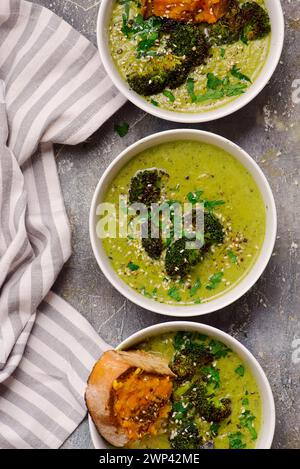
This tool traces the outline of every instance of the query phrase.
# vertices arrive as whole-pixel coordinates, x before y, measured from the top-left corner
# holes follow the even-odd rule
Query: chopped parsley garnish
[[[222,48],[220,50],[220,55],[223,59],[225,56],[225,50],[226,49]]]
[[[246,45],[248,45],[248,39],[246,35],[245,34],[245,28],[244,30],[243,28],[242,33],[240,37],[241,42],[242,42]]]
[[[245,369],[243,365],[239,365],[235,370],[235,373],[241,377],[243,377],[245,373]]]
[[[172,418],[175,420],[180,420],[185,417],[188,411],[190,406],[187,404],[183,405],[185,404],[181,401],[174,401],[172,407]]]
[[[190,296],[194,296],[201,287],[201,282],[199,278],[197,278],[197,279],[192,287],[191,286],[190,292]]]
[[[148,298],[152,298],[152,294],[149,292],[147,290],[145,286],[141,287],[140,291],[142,295]]]
[[[227,249],[227,254],[231,262],[231,263],[236,264],[238,260],[238,258],[234,252],[230,249],[228,251]]]
[[[197,340],[202,341],[206,341],[208,338],[208,336],[204,334],[198,333],[196,337],[196,342]]]
[[[175,286],[171,287],[168,291],[168,295],[173,299],[178,302],[181,301],[181,297],[176,287]]]
[[[144,55],[150,55],[149,49],[154,46],[159,36],[158,32],[154,31],[153,31],[149,33],[145,33],[145,38],[140,41],[137,46],[138,56],[139,57],[143,56]]]
[[[249,405],[249,399],[248,398],[244,398],[242,401],[242,405],[245,406]]]
[[[195,83],[193,78],[188,78],[187,83],[187,90],[192,102],[194,103],[198,103],[212,99],[220,99],[225,97],[229,97],[238,96],[244,93],[247,87],[248,87],[246,83],[244,83],[245,77],[243,74],[243,80],[237,83],[231,83],[229,75],[222,79],[211,73],[207,73],[207,91],[203,94],[196,94],[195,89]]]
[[[163,93],[164,96],[168,98],[168,99],[172,104],[175,100],[175,97],[172,92],[168,90],[164,90]]]
[[[125,123],[123,123],[116,125],[115,124],[115,129],[119,136],[122,137],[126,136],[128,132],[129,128],[129,124],[124,122]]]
[[[224,344],[223,343],[216,340],[212,339],[209,344],[210,351],[216,360],[217,359],[218,359],[226,357],[231,350]]]
[[[219,284],[221,283],[223,276],[223,272],[219,271],[221,272],[218,272],[209,277],[209,282],[210,282],[206,287],[206,289],[211,290],[212,290],[216,289]]]
[[[159,107],[159,104],[156,100],[152,99],[150,100],[152,101],[150,101],[152,105],[157,106],[155,107]]]
[[[186,84],[187,90],[192,102],[196,102],[197,100],[197,95],[195,94],[194,85],[194,79],[190,77],[187,80]]]
[[[194,192],[189,192],[187,195],[187,197],[188,201],[194,205],[199,202],[201,201],[201,197],[204,191],[198,190]]]
[[[240,422],[240,425],[248,430],[251,436],[252,440],[256,440],[257,438],[257,433],[255,428],[253,422],[256,418],[250,411],[251,410],[245,410],[247,411],[243,412],[239,418]]]
[[[238,79],[242,81],[246,81],[250,83],[252,83],[251,79],[247,76],[243,74],[237,66],[238,65],[234,65],[231,69],[230,71],[231,75]]]
[[[131,33],[131,29],[133,29],[129,26],[130,8],[130,0],[124,0],[120,3],[124,4],[124,11],[122,17],[122,27],[121,29],[123,33],[126,37],[129,37]]]
[[[220,388],[220,376],[219,371],[216,367],[210,366],[208,367],[203,367],[202,370],[206,377],[207,383],[213,385],[214,389],[216,389]]]
[[[220,424],[218,423],[213,422],[210,426],[210,431],[213,437],[215,437],[219,434],[218,433],[220,427]]]
[[[137,271],[140,267],[137,265],[130,261],[127,265],[128,268],[132,271]]]
[[[226,203],[222,200],[204,200],[204,206],[207,210],[212,211],[215,207],[220,206],[225,204]]]
[[[229,440],[229,448],[232,449],[242,449],[246,448],[246,444],[244,443],[243,442],[243,434],[240,432],[235,432],[237,433],[233,433],[229,434],[228,438]]]
[[[155,44],[159,37],[159,32],[161,25],[161,18],[153,16],[145,20],[142,14],[138,14],[133,20],[130,20],[130,11],[129,2],[124,2],[124,6],[123,21],[122,31],[125,36],[129,38],[134,35],[140,38],[140,40],[137,45],[137,56],[139,57],[147,55],[157,55],[156,51],[149,51]]]

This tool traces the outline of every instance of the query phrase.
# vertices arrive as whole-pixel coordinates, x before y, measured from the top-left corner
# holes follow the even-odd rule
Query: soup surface
[[[145,351],[158,353],[169,360],[171,369],[176,373],[181,372],[173,382],[172,407],[167,426],[163,427],[157,435],[145,437],[141,440],[130,443],[131,448],[157,448],[164,449],[172,447],[176,449],[187,448],[187,444],[182,435],[190,434],[193,427],[193,435],[197,435],[196,441],[190,435],[191,441],[201,442],[199,447],[196,442],[194,448],[200,447],[222,449],[234,449],[255,448],[261,425],[261,400],[258,388],[250,369],[245,365],[238,355],[222,343],[214,339],[198,333],[178,332],[156,336],[140,344],[137,348]],[[201,367],[201,354],[198,354],[191,374],[186,376],[190,366],[189,359],[198,347],[205,352],[210,351],[212,362]],[[201,385],[210,401],[215,407],[208,410],[201,401],[202,391],[198,392]],[[229,405],[229,410],[224,418],[224,405]]]
[[[167,81],[161,89],[152,87],[153,91],[148,91],[144,85],[147,80],[151,85],[158,80],[157,76],[167,53],[168,67],[176,66],[177,56],[174,52],[170,54],[169,35],[159,33],[164,20],[154,17],[144,21],[141,14],[141,5],[137,2],[129,0],[121,1],[117,0],[114,4],[109,32],[109,44],[112,56],[117,68],[124,79],[129,81],[130,86],[154,106],[158,106],[169,111],[197,113],[209,111],[225,105],[245,92],[257,78],[263,67],[269,52],[271,34],[267,33],[253,41],[245,39],[241,30],[240,36],[233,40],[220,41],[220,34],[215,42],[210,39],[209,32],[210,25],[203,23],[194,27],[201,28],[204,39],[209,45],[204,60],[191,56],[190,64],[181,83],[173,85]],[[132,76],[139,75],[143,73],[142,83],[131,80]],[[264,0],[254,0],[257,4],[265,10]],[[180,73],[177,68],[175,73],[177,81]],[[195,43],[194,49],[199,51],[200,45]],[[246,1],[238,1],[241,7]],[[128,23],[128,27],[124,26],[124,21]]]
[[[224,233],[224,243],[215,244],[206,249],[199,261],[184,278],[171,276],[166,273],[165,262],[166,248],[158,259],[152,259],[143,248],[140,238],[134,238],[129,234],[124,238],[118,236],[118,229],[115,237],[107,237],[101,241],[114,269],[123,281],[142,295],[160,302],[175,305],[190,305],[203,303],[218,297],[236,286],[253,266],[259,255],[264,241],[266,213],[264,205],[259,189],[249,172],[231,155],[221,149],[211,145],[194,141],[176,141],[153,147],[137,155],[122,168],[108,189],[104,201],[115,205],[117,209],[117,225],[119,221],[120,196],[128,194],[131,181],[137,172],[146,168],[162,168],[169,176],[165,182],[160,201],[175,200],[182,204],[201,198],[222,224]],[[101,217],[99,215],[98,232]]]

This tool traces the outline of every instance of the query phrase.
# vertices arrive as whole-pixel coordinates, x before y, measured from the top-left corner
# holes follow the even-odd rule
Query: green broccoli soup
[[[269,53],[271,31],[270,20],[263,0],[248,1],[240,0],[185,0],[171,3],[161,0],[116,0],[113,7],[109,33],[109,45],[114,62],[122,77],[128,82],[130,87],[153,105],[172,111],[196,113],[211,110],[224,105],[246,92],[259,75]]]
[[[108,189],[103,201],[116,207],[115,219],[117,227],[115,236],[102,237],[102,243],[114,269],[125,283],[147,298],[151,298],[159,302],[174,305],[192,305],[206,302],[220,296],[237,285],[253,266],[260,254],[265,234],[266,211],[260,192],[249,172],[232,156],[218,147],[199,142],[186,140],[171,142],[152,147],[135,156],[121,169]],[[153,235],[150,227],[146,237],[141,229],[140,236],[134,236],[132,230],[132,218],[127,216],[127,236],[120,237],[124,222],[120,214],[128,213],[128,206],[133,203],[143,203],[147,211],[140,218],[140,225],[147,226],[151,221],[155,225],[150,205],[156,204],[169,209],[168,230],[166,237],[162,231],[160,219],[158,234]],[[175,228],[175,207],[187,207],[193,215],[197,207],[201,207],[203,218],[201,233],[194,229],[195,238],[192,242],[183,228],[179,237]],[[97,234],[100,238],[99,227],[103,220],[103,213],[98,210]],[[128,205],[122,206],[124,196],[128,197]],[[187,239],[194,244],[187,246]],[[196,242],[201,237],[201,243]]]
[[[171,397],[171,408],[167,422],[163,425],[156,435],[146,436],[139,440],[130,443],[130,448],[137,448],[212,449],[234,449],[255,448],[261,425],[261,400],[258,388],[250,369],[245,365],[238,355],[231,350],[224,344],[214,339],[198,333],[184,332],[176,332],[153,337],[141,344],[137,348],[144,351],[158,353],[169,361],[169,366],[176,376],[173,381],[173,389]]]

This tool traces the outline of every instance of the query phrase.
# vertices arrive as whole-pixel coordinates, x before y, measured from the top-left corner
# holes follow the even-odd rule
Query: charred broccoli
[[[244,3],[241,7],[237,0],[230,0],[227,12],[220,20],[208,29],[209,35],[209,44],[216,45],[230,44],[236,42],[241,38],[244,42],[251,41],[266,36],[271,30],[269,15],[265,9],[255,2],[250,2]]]
[[[204,417],[208,422],[214,422],[218,423],[225,419],[229,417],[231,413],[231,400],[227,398],[222,398],[224,399],[218,400],[212,399],[214,400],[207,399],[206,403],[202,404],[202,406],[198,405],[197,409],[200,415]]]
[[[207,389],[205,385],[201,381],[198,383],[194,383],[191,388],[188,392],[186,396],[188,400],[195,408],[198,414],[202,417],[209,422],[214,422],[218,423],[227,418],[231,413],[231,400],[227,398],[219,399],[214,398],[207,395]]]
[[[205,37],[200,27],[196,25],[185,24],[173,22],[172,27],[169,27],[169,33],[167,43],[167,47],[177,56],[184,57],[185,64],[191,68],[202,64],[208,56],[209,52],[209,48]]]
[[[162,92],[167,87],[172,89],[177,87],[184,83],[186,80],[190,71],[190,67],[181,59],[171,54],[166,54],[165,56],[159,57],[155,57],[150,60],[143,66],[143,70],[140,72],[134,72],[126,77],[131,88],[140,95],[149,96]]]
[[[175,353],[173,361],[170,366],[173,372],[176,374],[178,379],[183,380],[189,379],[195,375],[199,369],[213,362],[213,356],[210,352],[208,348],[204,344],[193,342],[188,339],[185,343],[184,348],[182,348]]]
[[[173,449],[184,450],[199,449],[203,442],[203,440],[195,423],[192,421],[186,420],[181,426],[181,427],[174,432],[174,435],[171,434],[170,439],[170,444]]]
[[[205,212],[204,215],[204,236],[205,246],[209,246],[213,244],[219,244],[224,242],[224,233],[222,224],[216,216],[210,212]]]
[[[155,169],[147,169],[139,171],[136,174],[131,180],[129,191],[129,200],[130,204],[137,203],[142,203],[149,207],[153,203],[158,202],[161,194],[161,188],[162,176],[167,175],[164,171],[153,168]]]
[[[179,276],[182,278],[190,272],[192,267],[196,265],[200,261],[201,257],[201,249],[197,247],[196,242],[195,243],[195,248],[187,249],[186,243],[191,241],[184,237],[179,239],[169,246],[166,252],[165,261],[165,268],[168,275],[172,277]]]
[[[241,11],[243,20],[243,26],[241,36],[244,41],[250,41],[265,37],[271,30],[270,19],[268,13],[258,4],[254,2],[248,2],[244,4],[243,3]]]
[[[243,25],[241,10],[238,0],[230,0],[226,14],[218,21],[214,24],[208,28],[209,38],[209,43],[212,45],[220,45],[231,44],[239,40]]]
[[[142,238],[142,245],[144,249],[150,258],[154,259],[159,259],[164,248],[164,244],[160,236],[157,238],[151,237],[151,220],[150,218],[147,224],[148,224],[147,236],[143,237]]]

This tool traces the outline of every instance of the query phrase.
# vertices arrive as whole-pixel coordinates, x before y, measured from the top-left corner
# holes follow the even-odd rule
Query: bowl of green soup
[[[273,395],[266,375],[253,355],[237,340],[216,328],[203,324],[187,322],[172,322],[152,326],[138,332],[124,341],[113,352],[108,345],[104,357],[113,353],[118,360],[117,354],[124,351],[134,354],[142,352],[149,359],[160,360],[173,372],[171,377],[164,376],[165,370],[150,373],[144,370],[142,366],[137,369],[132,365],[125,373],[122,367],[111,384],[109,370],[105,371],[105,361],[102,357],[102,372],[95,366],[91,375],[86,396],[90,414],[89,423],[93,444],[98,450],[111,447],[101,433],[101,428],[105,434],[105,423],[111,418],[112,426],[105,436],[117,446],[133,449],[195,449],[269,449],[272,444],[275,426],[275,409]],[[101,426],[102,395],[109,396],[110,414]],[[147,394],[149,385],[153,386],[151,396]],[[98,423],[100,418],[100,434],[94,422]],[[156,414],[150,411],[156,404]],[[124,441],[120,441],[120,434],[125,437]],[[115,424],[117,432],[112,437]],[[168,394],[163,395],[167,385]],[[123,363],[116,361],[116,367]],[[134,392],[138,394],[134,400]],[[140,417],[136,419],[136,411]]]
[[[211,121],[233,113],[251,101],[268,83],[279,61],[284,41],[284,20],[280,1],[268,0],[198,0],[191,2],[187,0],[169,3],[161,0],[103,0],[100,5],[97,29],[98,46],[103,64],[108,74],[118,89],[134,104],[149,113],[167,120],[186,123]]]
[[[252,158],[238,146],[223,137],[203,131],[182,129],[158,133],[140,140],[122,152],[108,167],[99,181],[92,200],[89,223],[91,243],[95,257],[103,273],[115,288],[131,301],[146,309],[165,315],[182,317],[203,315],[221,309],[235,301],[248,291],[262,274],[271,256],[276,238],[277,221],[275,204],[271,189],[262,171]]]

